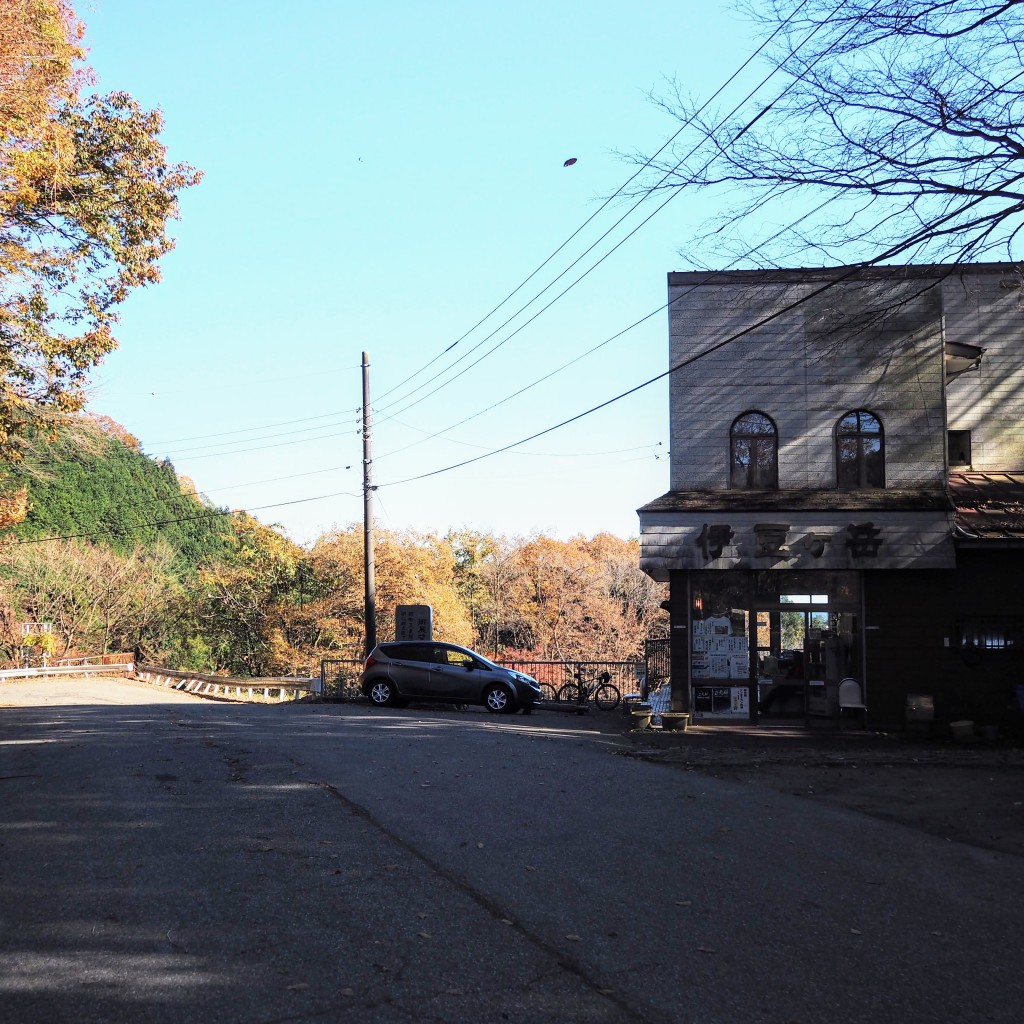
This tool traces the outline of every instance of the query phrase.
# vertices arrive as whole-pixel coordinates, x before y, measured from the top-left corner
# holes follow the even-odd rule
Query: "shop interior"
[[[850,677],[863,681],[859,581],[856,573],[777,572],[773,573],[694,573],[691,582],[691,706],[694,719],[792,720],[831,719],[837,715],[839,681]]]

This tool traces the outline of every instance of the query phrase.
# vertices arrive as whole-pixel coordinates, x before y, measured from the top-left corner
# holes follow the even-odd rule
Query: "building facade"
[[[671,489],[639,510],[643,570],[670,585],[673,706],[707,722],[776,717],[837,719],[840,681],[854,679],[869,721],[882,727],[904,723],[909,705],[939,723],[965,718],[1007,729],[1018,727],[1024,670],[1024,590],[1016,571],[1024,565],[1024,298],[1021,268],[1011,264],[669,274]]]

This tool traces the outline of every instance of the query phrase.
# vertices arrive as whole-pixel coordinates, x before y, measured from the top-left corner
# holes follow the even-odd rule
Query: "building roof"
[[[859,513],[874,511],[921,511],[950,510],[952,506],[948,497],[940,490],[914,490],[880,489],[849,490],[808,488],[804,489],[688,491],[670,491],[641,507],[639,513],[675,512],[694,513],[719,512],[785,512],[822,511]]]
[[[966,472],[949,474],[950,493],[955,507],[954,519],[958,538],[969,540],[1024,540],[1024,473],[993,473]]]
[[[729,270],[708,270],[668,272],[668,286],[693,287],[702,285],[717,286],[732,284],[748,286],[752,283],[767,284],[782,284],[836,281],[841,279],[853,282],[933,279],[936,284],[948,278],[962,278],[974,275],[998,275],[1005,280],[1005,287],[1017,290],[1021,285],[1021,264],[1006,262],[986,262],[970,264],[946,265],[927,264],[911,265],[881,265],[866,267],[843,266],[839,267]]]

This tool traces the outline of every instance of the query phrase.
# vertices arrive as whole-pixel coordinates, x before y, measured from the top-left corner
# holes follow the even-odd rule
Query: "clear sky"
[[[376,521],[386,528],[438,531],[463,527],[504,534],[639,534],[636,507],[668,490],[668,402],[664,380],[505,453],[488,455],[607,401],[667,370],[666,273],[687,268],[675,253],[703,216],[687,193],[625,239],[665,198],[654,197],[634,211],[622,198],[600,207],[635,171],[617,152],[656,150],[679,126],[646,97],[673,77],[692,95],[705,99],[750,55],[757,41],[727,3],[629,5],[602,0],[520,0],[515,4],[413,0],[376,4],[343,0],[186,0],[157,6],[132,0],[79,0],[100,91],[123,89],[164,112],[170,156],[205,170],[205,181],[184,196],[162,284],[134,295],[124,307],[118,351],[96,372],[89,408],[123,423],[152,457],[167,457],[218,505],[247,509],[303,543],[362,520],[361,353],[369,353]],[[745,96],[749,79],[724,94],[727,107]],[[593,216],[593,220],[527,282],[529,276]],[[518,287],[511,299],[482,324],[475,326]]]

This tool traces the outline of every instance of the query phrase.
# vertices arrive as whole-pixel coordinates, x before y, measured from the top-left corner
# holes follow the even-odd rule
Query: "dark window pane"
[[[875,415],[862,409],[844,415],[837,424],[836,445],[836,461],[837,483],[840,488],[884,487],[884,443],[881,423]]]
[[[884,460],[882,454],[882,447],[880,438],[863,438],[862,442],[863,448],[863,472],[862,485],[869,487],[884,487]]]
[[[750,486],[748,482],[751,461],[750,440],[735,439],[732,444],[732,456],[731,479],[732,486],[736,488],[746,488]]]
[[[759,440],[756,444],[756,463],[754,469],[753,487],[760,488],[774,488],[777,484],[776,474],[777,470],[776,447],[775,438]]]
[[[732,488],[743,489],[772,488],[777,487],[777,440],[775,427],[770,418],[760,413],[752,412],[735,419],[730,432],[730,480]]]
[[[859,486],[859,469],[857,455],[857,442],[855,438],[839,438],[837,442],[837,463],[838,483],[840,487],[853,488]]]
[[[750,413],[740,417],[733,425],[733,435],[774,435],[775,427],[771,420],[765,415],[757,413]]]

